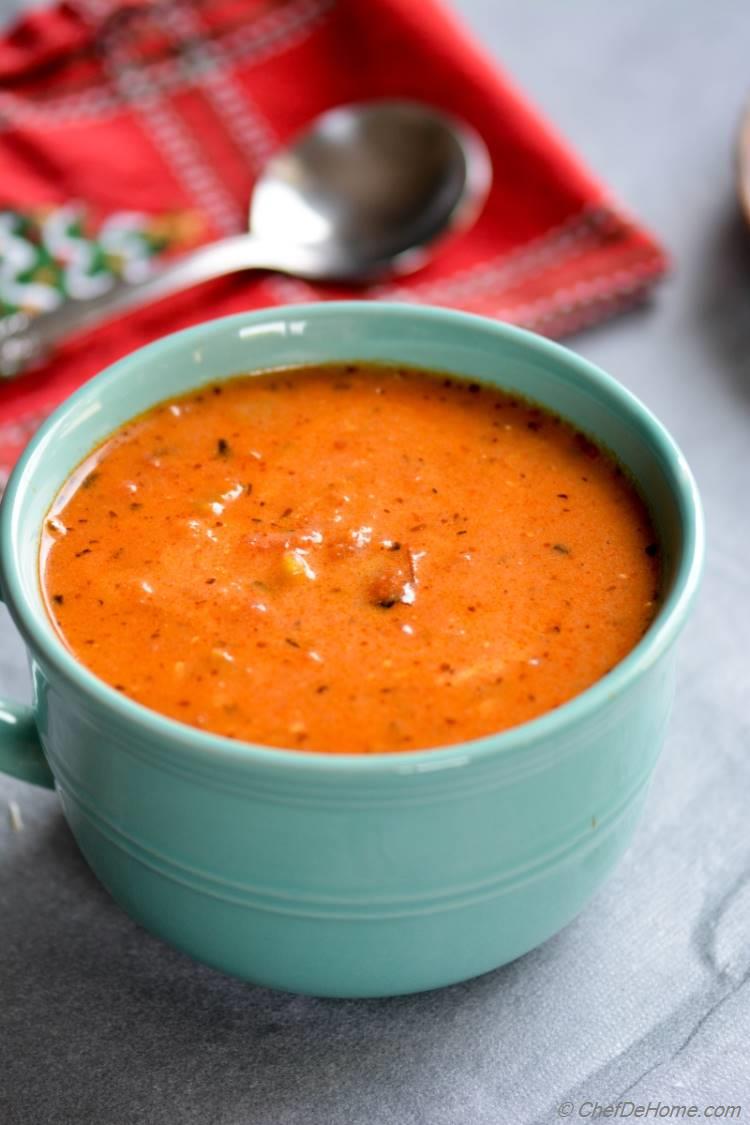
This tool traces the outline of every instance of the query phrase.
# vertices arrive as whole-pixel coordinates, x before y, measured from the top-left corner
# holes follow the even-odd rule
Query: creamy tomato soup
[[[42,581],[49,613],[65,643],[82,664],[129,698],[197,728],[266,745],[333,753],[395,751],[444,745],[504,730],[557,707],[607,674],[640,639],[656,613],[659,578],[658,548],[647,510],[631,483],[611,458],[572,426],[519,398],[470,382],[409,369],[350,363],[238,377],[164,403],[126,424],[93,452],[61,491],[46,521],[41,553]]]

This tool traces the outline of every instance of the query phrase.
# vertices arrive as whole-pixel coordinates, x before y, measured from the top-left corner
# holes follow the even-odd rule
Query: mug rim
[[[74,688],[127,724],[147,727],[152,735],[178,754],[212,764],[242,764],[300,771],[370,774],[429,772],[492,757],[507,757],[570,730],[607,705],[645,675],[674,642],[685,623],[700,583],[705,553],[704,517],[696,482],[681,451],[667,429],[633,393],[600,368],[564,346],[532,332],[491,318],[436,306],[352,300],[278,306],[215,318],[164,336],[127,354],[94,376],[55,409],[36,432],[12,471],[0,508],[0,591],[25,643],[42,656]],[[229,331],[279,318],[304,319],[342,316],[387,317],[428,322],[438,321],[505,340],[567,369],[601,391],[620,416],[629,416],[668,470],[668,483],[680,514],[682,540],[672,587],[656,617],[636,646],[606,675],[558,707],[514,727],[475,739],[402,752],[338,753],[282,748],[237,740],[187,725],[124,696],[80,663],[26,598],[19,578],[15,531],[21,518],[19,501],[38,469],[39,452],[52,432],[60,428],[90,396],[92,385],[103,395],[109,385],[126,376],[130,366],[190,340],[197,342],[209,332]]]

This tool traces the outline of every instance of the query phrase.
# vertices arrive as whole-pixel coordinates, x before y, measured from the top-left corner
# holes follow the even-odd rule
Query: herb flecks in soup
[[[347,364],[236,378],[158,406],[120,429],[83,464],[60,494],[47,520],[42,549],[43,583],[50,615],[73,654],[97,675],[134,700],[201,729],[267,745],[333,752],[398,751],[452,743],[506,729],[558,706],[603,677],[638,642],[654,616],[660,569],[654,531],[634,488],[609,457],[569,425],[516,398],[480,385],[409,370]]]

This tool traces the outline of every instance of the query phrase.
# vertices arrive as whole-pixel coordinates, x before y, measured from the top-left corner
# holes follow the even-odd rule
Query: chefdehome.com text
[[[738,1105],[684,1105],[672,1104],[660,1101],[650,1101],[646,1103],[635,1103],[631,1101],[622,1101],[615,1103],[600,1103],[589,1099],[578,1103],[567,1101],[560,1103],[557,1109],[557,1116],[564,1119],[576,1117],[580,1119],[597,1121],[610,1119],[679,1121],[688,1120],[742,1120],[742,1107]]]

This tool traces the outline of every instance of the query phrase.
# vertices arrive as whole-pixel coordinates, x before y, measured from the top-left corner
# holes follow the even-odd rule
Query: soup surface
[[[117,431],[81,465],[59,495],[46,521],[41,554],[42,581],[49,613],[70,650],[86,667],[133,700],[194,726],[239,739],[281,747],[332,752],[400,751],[448,744],[506,729],[560,705],[606,674],[640,639],[657,610],[659,563],[654,531],[641,499],[613,461],[574,428],[531,404],[477,384],[408,369],[349,364],[242,376],[159,405]]]

